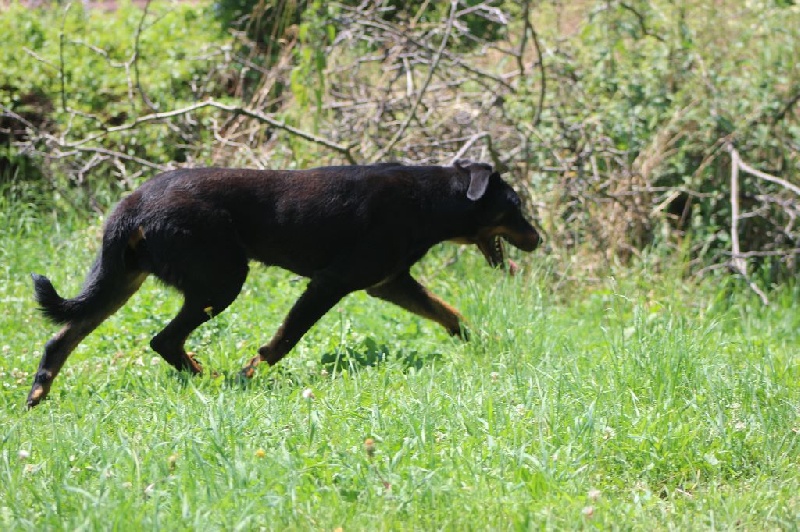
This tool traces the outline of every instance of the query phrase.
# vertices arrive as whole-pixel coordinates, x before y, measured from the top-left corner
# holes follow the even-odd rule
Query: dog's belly
[[[276,239],[266,242],[262,240],[248,247],[248,257],[269,266],[276,266],[302,276],[312,278],[322,275],[331,279],[337,279],[352,289],[363,289],[380,283],[386,279],[407,268],[424,254],[427,249],[410,250],[402,240],[376,241],[372,238],[351,239],[315,238],[310,235],[298,241],[289,242]]]
[[[280,238],[262,238],[257,241],[245,242],[246,251],[249,258],[268,266],[276,266],[306,277],[312,277],[315,273],[325,269],[337,260],[341,260],[346,253],[341,242],[315,238],[300,238],[296,237],[290,241]]]
[[[324,269],[331,261],[328,257],[320,255],[303,254],[302,256],[295,253],[288,253],[282,250],[273,249],[271,250],[259,250],[259,252],[250,254],[250,259],[261,263],[267,266],[273,266],[278,267],[308,278],[313,277],[315,273]]]

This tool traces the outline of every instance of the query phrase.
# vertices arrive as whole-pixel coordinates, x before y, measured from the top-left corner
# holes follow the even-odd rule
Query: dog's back
[[[433,217],[469,204],[464,195],[466,187],[450,169],[441,167],[406,167],[396,164],[357,167],[328,167],[296,171],[244,170],[217,168],[176,170],[162,174],[144,184],[118,212],[123,213],[135,203],[145,241],[152,240],[162,233],[169,234],[182,231],[213,232],[217,226],[231,227],[235,232],[228,237],[238,239],[248,258],[270,265],[276,265],[306,276],[324,267],[342,253],[375,234],[397,251],[393,254],[423,251],[418,249],[400,249],[409,235],[422,233],[421,225],[429,225],[429,236],[411,247],[430,246],[437,237]]]

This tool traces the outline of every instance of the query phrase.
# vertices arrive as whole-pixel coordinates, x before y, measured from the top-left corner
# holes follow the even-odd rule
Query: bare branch
[[[796,255],[800,254],[800,248],[794,248],[794,249],[775,251],[753,251],[740,253],[737,257],[741,258],[762,257],[786,257],[790,255]]]
[[[489,79],[501,85],[510,91],[513,87],[505,80],[501,77],[482,70],[467,63],[461,58],[454,54],[445,50],[442,52],[442,56],[465,71],[483,78]],[[373,20],[359,20],[358,23],[368,27],[372,27],[394,34],[398,37],[407,41],[417,47],[430,52],[436,51],[433,47],[414,38],[404,33],[389,25]]]
[[[80,147],[72,147],[72,151],[53,153],[49,154],[49,157],[54,159],[74,156],[78,152],[84,152],[102,155],[119,159],[126,160],[137,163],[137,164],[158,170],[163,170],[167,166],[153,163],[145,159],[116,151],[100,147],[78,146]]]
[[[314,143],[324,146],[345,156],[352,165],[356,163],[351,153],[352,147],[343,146],[332,142],[274,119],[259,111],[240,106],[228,105],[211,99],[179,109],[143,115],[126,124],[108,128],[104,131],[84,138],[74,143],[63,143],[64,147],[71,148],[77,148],[98,140],[112,133],[131,130],[144,123],[153,122],[188,114],[195,111],[210,107],[246,116],[267,124]]]
[[[525,72],[523,59],[524,55],[524,51],[527,41],[528,33],[530,32],[537,53],[541,84],[538,105],[536,109],[534,118],[531,125],[532,128],[536,128],[539,124],[546,91],[546,77],[544,60],[539,41],[538,35],[530,20],[530,0],[526,0],[523,7],[523,14],[524,26],[519,51],[517,55],[517,61],[521,76],[525,77]]]
[[[136,33],[134,42],[133,65],[135,81],[137,89],[145,105],[153,111],[157,111],[157,108],[149,98],[142,87],[138,65],[140,56],[140,39],[143,27],[152,0],[147,0],[140,18]]]
[[[43,57],[27,47],[23,47],[23,51],[38,61],[51,68],[58,72],[62,72],[58,65],[56,65],[44,58]]]
[[[737,155],[738,166],[743,170],[759,178],[779,185],[789,190],[798,195],[800,195],[800,187],[797,186],[783,179],[771,175],[756,169],[742,161]]]
[[[746,262],[740,256],[739,232],[738,228],[739,218],[739,177],[738,179],[740,165],[739,154],[732,146],[728,147],[731,157],[730,201],[731,205],[731,230],[732,264],[735,269],[744,276],[747,277]]]
[[[783,120],[784,118],[799,101],[800,103],[800,88],[795,88],[795,93],[781,108],[778,113],[774,115],[772,122],[774,124]]]
[[[66,100],[66,90],[65,85],[66,81],[65,76],[64,48],[66,19],[72,4],[71,2],[66,5],[63,15],[61,31],[59,33],[59,67],[60,89],[61,102],[62,106],[62,111],[66,111],[67,107]]]
[[[633,7],[621,1],[620,7],[632,13],[636,17],[643,35],[653,38],[663,43],[665,42],[665,39],[659,35],[650,31],[647,27],[645,18],[643,14]]]
[[[474,143],[483,138],[489,137],[489,132],[481,132],[476,134],[469,138],[459,150],[455,153],[448,164],[452,165],[465,154]]]
[[[396,144],[405,132],[410,123],[416,116],[417,111],[427,89],[430,84],[448,41],[457,10],[458,0],[451,0],[451,6],[447,24],[442,40],[438,49],[429,68],[428,75],[419,91],[417,98],[408,116],[389,142],[369,159],[373,162],[381,160]]]
[[[228,105],[212,100],[207,101],[196,105],[197,110],[204,107],[212,107],[246,116],[268,124],[278,129],[285,131],[310,142],[318,144],[337,152],[343,155],[352,164],[357,164],[357,162],[352,154],[353,145],[349,146],[344,146],[286,124],[270,117],[259,111],[239,106]]]

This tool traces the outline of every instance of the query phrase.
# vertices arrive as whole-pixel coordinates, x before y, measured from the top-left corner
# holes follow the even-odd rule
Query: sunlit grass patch
[[[231,308],[200,328],[188,342],[208,371],[198,378],[177,374],[148,348],[149,339],[178,311],[180,296],[149,280],[127,305],[87,339],[66,364],[47,401],[30,412],[23,405],[42,346],[55,329],[35,312],[28,271],[45,272],[66,295],[78,290],[94,254],[96,228],[64,224],[57,239],[45,238],[45,225],[0,236],[3,310],[0,314],[2,441],[0,449],[0,526],[4,528],[345,528],[424,528],[637,527],[790,527],[799,517],[800,365],[798,361],[800,318],[797,288],[784,287],[771,294],[775,306],[766,310],[750,295],[727,286],[685,285],[681,279],[644,270],[565,294],[552,286],[550,273],[533,258],[517,278],[505,277],[468,251],[452,264],[449,246],[436,250],[415,271],[431,289],[464,312],[472,336],[469,344],[450,338],[440,327],[360,293],[350,296],[324,317],[278,367],[260,368],[255,379],[244,385],[234,378],[236,371],[272,334],[306,283],[284,272],[254,266],[243,292]]]

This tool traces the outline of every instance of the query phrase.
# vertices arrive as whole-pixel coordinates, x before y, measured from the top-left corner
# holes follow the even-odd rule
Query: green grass
[[[49,400],[29,412],[23,404],[44,343],[56,329],[36,313],[28,272],[46,273],[64,295],[76,293],[96,251],[99,222],[88,226],[37,214],[39,206],[5,205],[0,236],[0,529],[362,529],[701,528],[794,529],[800,521],[800,317],[797,288],[785,287],[770,294],[774,307],[766,310],[735,281],[719,279],[715,285],[687,285],[671,274],[656,274],[644,263],[635,272],[589,287],[557,285],[536,256],[526,262],[524,274],[512,280],[488,269],[476,252],[464,253],[453,266],[443,267],[455,247],[442,247],[418,267],[417,276],[467,315],[474,339],[466,345],[452,339],[434,325],[360,294],[351,296],[327,315],[276,369],[262,368],[248,387],[228,379],[270,337],[304,283],[280,271],[254,267],[242,295],[229,310],[199,330],[189,342],[205,366],[221,374],[190,378],[173,372],[147,347],[149,339],[177,311],[177,295],[152,281],[77,349],[54,384]],[[368,437],[375,441],[373,454],[364,449]]]

